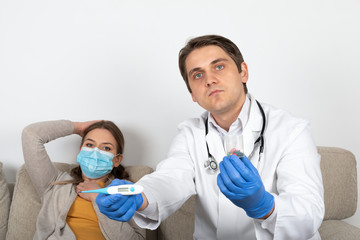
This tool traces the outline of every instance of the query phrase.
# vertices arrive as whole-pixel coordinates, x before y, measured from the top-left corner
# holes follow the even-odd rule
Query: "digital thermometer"
[[[139,194],[143,192],[143,187],[139,185],[126,184],[124,185],[111,186],[109,187],[98,189],[85,191],[81,191],[81,193],[94,193],[113,194],[132,195],[134,195]]]

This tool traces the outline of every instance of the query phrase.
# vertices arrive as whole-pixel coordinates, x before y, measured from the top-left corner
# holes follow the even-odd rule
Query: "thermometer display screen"
[[[128,192],[128,188],[118,188],[118,191],[119,193],[124,192]]]

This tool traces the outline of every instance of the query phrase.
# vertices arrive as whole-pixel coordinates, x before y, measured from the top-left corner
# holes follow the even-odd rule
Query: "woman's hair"
[[[85,138],[89,132],[95,129],[106,129],[112,134],[116,141],[117,146],[116,147],[117,151],[116,154],[123,154],[124,148],[124,143],[125,143],[123,135],[121,131],[113,122],[109,121],[99,121],[89,126],[84,132],[80,146],[82,146],[84,142]],[[81,182],[83,182],[82,173],[80,166],[75,166],[70,172],[70,174],[73,179],[74,180],[66,181],[62,181],[53,183],[53,185],[60,184],[65,184],[69,183],[78,184]],[[111,181],[115,178],[124,179],[128,179],[129,175],[121,164],[117,167],[114,167],[110,173],[108,177],[107,181]]]

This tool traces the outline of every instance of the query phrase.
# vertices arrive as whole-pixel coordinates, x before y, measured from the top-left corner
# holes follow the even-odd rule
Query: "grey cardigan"
[[[36,225],[36,232],[33,239],[76,239],[74,234],[66,221],[67,214],[77,195],[72,184],[50,186],[52,182],[72,179],[68,173],[57,170],[52,163],[45,149],[44,144],[58,138],[73,134],[73,126],[72,122],[64,120],[55,121],[41,122],[29,125],[23,130],[22,139],[23,151],[26,169],[32,181],[32,182],[40,197],[42,204],[38,217]],[[94,208],[98,218],[100,228],[105,238],[109,240],[134,240],[145,239],[146,234],[145,230],[137,226],[132,218],[129,222],[121,222],[110,219],[101,213],[98,208],[96,202],[92,202]]]

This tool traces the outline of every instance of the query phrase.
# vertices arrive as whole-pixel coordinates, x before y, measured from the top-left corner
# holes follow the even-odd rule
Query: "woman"
[[[122,133],[115,124],[109,121],[74,122],[63,120],[55,121],[41,122],[29,125],[23,130],[22,137],[23,150],[26,168],[34,186],[40,197],[42,204],[37,221],[34,239],[49,239],[54,237],[58,239],[145,239],[145,230],[138,227],[132,219],[128,222],[121,222],[110,219],[101,213],[95,201],[97,193],[80,193],[80,191],[89,190],[105,187],[115,178],[123,179],[128,176],[120,164],[123,158],[124,139]],[[70,174],[56,169],[52,163],[46,151],[44,144],[55,139],[73,134],[74,133],[82,136],[81,149],[77,157],[77,162],[81,165],[72,169]],[[118,179],[113,182],[120,182]]]

